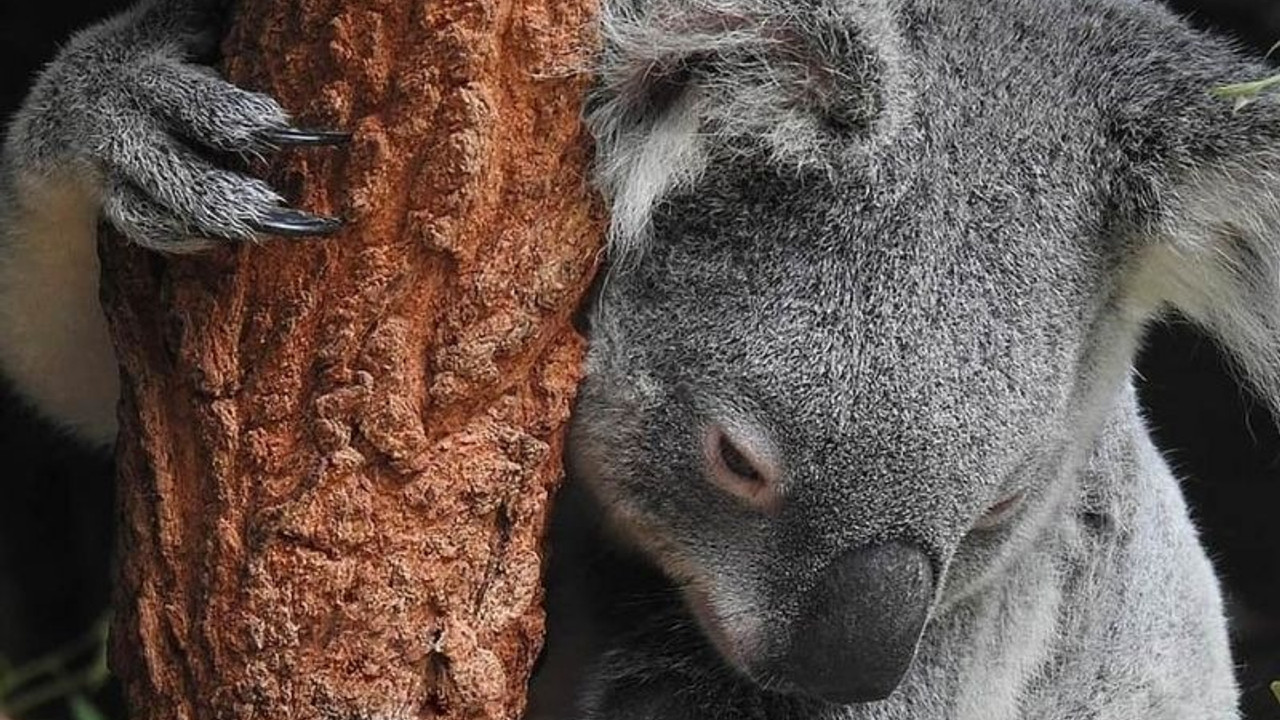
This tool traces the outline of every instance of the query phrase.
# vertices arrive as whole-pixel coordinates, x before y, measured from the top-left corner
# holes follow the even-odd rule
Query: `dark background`
[[[1280,706],[1266,689],[1269,681],[1280,678],[1280,442],[1275,419],[1246,389],[1234,382],[1215,346],[1185,323],[1172,322],[1153,333],[1139,366],[1141,393],[1160,445],[1181,478],[1220,573],[1224,576],[1234,612],[1237,655],[1250,718],[1280,720]],[[0,387],[0,544],[0,655],[19,661],[79,636],[98,617],[108,600],[111,500],[109,462],[73,447],[23,409],[7,388]],[[53,0],[41,3],[0,0],[0,115],[7,117],[18,105],[32,76],[73,30],[129,4],[123,0]],[[1198,25],[1232,35],[1263,54],[1280,39],[1280,0],[1168,0]]]

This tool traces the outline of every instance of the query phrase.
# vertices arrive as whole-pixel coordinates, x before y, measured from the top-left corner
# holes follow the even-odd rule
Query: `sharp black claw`
[[[342,228],[344,224],[341,219],[316,215],[303,211],[290,208],[277,208],[270,211],[262,218],[251,223],[251,227],[256,231],[261,233],[287,237],[301,237],[333,234]]]
[[[267,142],[276,146],[329,146],[342,145],[350,142],[352,134],[348,132],[324,130],[317,130],[286,127],[261,131],[260,136]]]

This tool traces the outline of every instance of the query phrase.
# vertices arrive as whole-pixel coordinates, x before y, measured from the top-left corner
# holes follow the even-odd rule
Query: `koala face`
[[[944,584],[960,590],[999,558],[1057,474],[1065,432],[1078,409],[1080,364],[1090,359],[1088,330],[1106,303],[1105,259],[1081,239],[1086,228],[1056,223],[1054,232],[1036,232],[1058,208],[997,206],[940,227],[933,182],[903,143],[900,184],[868,184],[864,170],[843,178],[788,176],[761,164],[733,163],[710,167],[698,185],[671,198],[655,213],[651,246],[634,267],[609,275],[597,299],[589,369],[576,416],[572,448],[578,474],[592,482],[638,544],[685,585],[689,607],[727,660],[764,684],[797,689],[837,701],[876,699],[894,689]],[[958,555],[967,556],[963,574],[950,572]]]
[[[618,529],[680,585],[690,613],[727,663],[762,685],[840,703],[884,699],[901,681],[930,617],[983,588],[1056,517],[1102,417],[1117,400],[1143,323],[1162,302],[1177,300],[1167,281],[1182,266],[1155,262],[1153,188],[1166,180],[1147,166],[1153,146],[1171,141],[1127,99],[1105,93],[1133,86],[1126,67],[1073,61],[1091,43],[1110,48],[1092,25],[1018,16],[1025,26],[1055,27],[1044,48],[1019,35],[1029,57],[1017,62],[996,41],[1007,16],[1045,12],[1035,3],[1011,3],[988,18],[966,4],[928,6],[936,41],[898,4],[867,2],[746,3],[728,17],[714,3],[672,1],[605,17],[612,43],[602,100],[591,119],[600,144],[603,185],[614,203],[616,266],[602,282],[592,308],[590,356],[569,443],[570,471],[593,487]],[[1100,87],[1098,102],[1080,98],[1079,87]],[[914,42],[899,37],[897,27],[914,27]]]

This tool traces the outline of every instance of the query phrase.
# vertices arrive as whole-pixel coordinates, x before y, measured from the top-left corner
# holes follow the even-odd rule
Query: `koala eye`
[[[707,431],[704,441],[709,476],[715,486],[755,508],[768,511],[775,508],[780,499],[778,492],[777,473],[772,464],[743,441],[735,442],[723,428],[714,427]]]
[[[1019,508],[1024,497],[1021,491],[1003,498],[988,508],[974,525],[974,530],[990,530],[1003,524],[1013,516]]]
[[[720,458],[726,468],[743,479],[755,482],[763,482],[763,476],[737,448],[725,436],[721,434],[719,445]]]

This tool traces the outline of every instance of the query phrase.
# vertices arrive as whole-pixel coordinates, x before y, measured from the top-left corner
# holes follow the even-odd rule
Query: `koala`
[[[1271,99],[1236,108],[1213,90],[1269,74],[1229,43],[1194,30],[1154,2],[1128,0],[615,0],[604,2],[599,82],[585,115],[598,143],[597,181],[611,205],[610,266],[588,308],[590,351],[566,452],[574,493],[561,503],[553,548],[548,651],[535,686],[532,718],[587,720],[1112,720],[1237,718],[1237,698],[1219,587],[1172,472],[1154,447],[1131,385],[1132,366],[1146,327],[1175,310],[1212,333],[1266,399],[1280,401],[1280,187],[1275,166],[1280,113]]]
[[[1230,43],[1196,31],[1150,0],[602,0],[596,85],[583,114],[597,142],[596,181],[611,209],[606,268],[583,307],[590,350],[565,453],[569,484],[557,503],[548,573],[548,648],[531,689],[530,720],[1200,720],[1238,717],[1221,591],[1171,470],[1153,446],[1129,377],[1145,328],[1174,309],[1212,332],[1264,396],[1280,404],[1280,121],[1280,109],[1268,99],[1237,109],[1211,91],[1267,72]],[[264,183],[204,158],[286,146],[338,144],[341,133],[295,130],[274,100],[230,86],[200,65],[212,46],[211,2],[147,0],[128,13],[77,36],[45,72],[7,133],[0,201],[0,370],[37,408],[93,443],[111,442],[115,370],[95,299],[94,230],[100,216],[135,243],[166,253],[268,235],[325,234],[338,222],[290,208]]]

